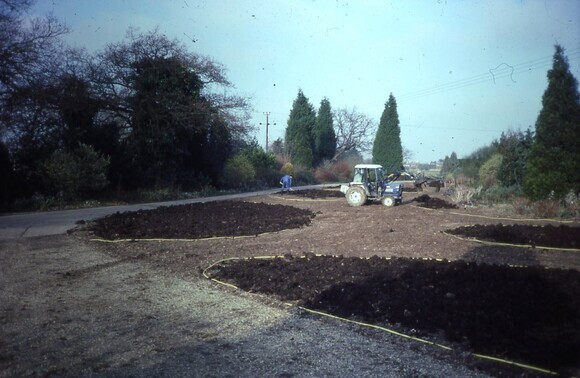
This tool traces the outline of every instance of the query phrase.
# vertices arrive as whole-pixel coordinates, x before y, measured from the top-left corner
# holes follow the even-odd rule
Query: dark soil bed
[[[310,211],[288,206],[238,201],[218,201],[160,208],[127,213],[119,213],[97,220],[91,230],[98,236],[110,240],[132,238],[138,239],[151,238],[180,238],[195,239],[228,236],[243,236],[254,235],[286,229],[298,228],[309,224],[314,214]]]
[[[413,201],[420,203],[420,207],[435,209],[456,209],[459,207],[456,205],[448,202],[442,199],[434,197],[430,197],[427,193],[417,197],[413,199]]]
[[[547,269],[535,267],[518,268],[461,262],[447,262],[401,259],[326,257],[308,256],[304,258],[287,257],[270,260],[241,260],[211,269],[212,277],[234,284],[247,291],[274,295],[283,300],[294,301],[305,307],[342,317],[374,324],[389,324],[406,333],[444,343],[461,343],[473,352],[504,358],[556,370],[577,364],[580,357],[580,271]],[[446,340],[437,340],[437,334],[442,334]]]
[[[402,258],[387,259],[382,257],[359,258],[352,255],[371,256],[368,252],[396,242],[394,251],[416,256],[429,253],[429,248],[408,248],[409,243],[430,243],[440,256],[455,256],[452,249],[467,243],[448,236],[440,237],[442,228],[435,232],[418,229],[440,223],[441,215],[435,214],[430,222],[425,221],[433,212],[415,210],[410,200],[390,210],[380,206],[349,207],[346,202],[294,201],[295,206],[237,201],[225,201],[194,204],[112,215],[97,221],[90,226],[93,233],[104,239],[186,238],[191,239],[231,236],[255,235],[291,229],[305,231],[289,231],[233,245],[222,240],[214,247],[206,245],[201,250],[211,249],[215,254],[228,252],[230,256],[258,256],[282,248],[286,257],[269,260],[244,259],[218,265],[208,271],[213,277],[232,283],[247,291],[264,293],[288,301],[295,301],[305,307],[352,319],[379,324],[444,344],[450,343],[475,352],[555,370],[580,368],[580,274],[578,270],[547,268],[540,266],[515,267],[504,265],[503,260],[517,266],[518,256],[526,264],[533,261],[530,256],[511,249],[474,249],[470,256],[484,259],[487,254],[502,258],[491,264],[462,261],[443,261]],[[547,246],[578,248],[580,233],[577,226],[492,225],[460,227],[446,232],[486,240]],[[167,248],[153,246],[150,254],[137,253],[168,265],[172,254]],[[350,252],[351,256],[337,257],[319,257],[305,252],[317,247]],[[287,193],[272,200],[287,203],[284,196],[304,196],[308,198],[326,198],[332,190]],[[185,250],[182,258],[175,252],[175,263],[169,267],[177,272],[188,268],[181,259],[194,257],[202,254]],[[445,210],[447,201],[420,196],[420,204],[434,203]],[[447,215],[446,224],[460,224],[460,215]],[[320,217],[319,226],[311,237],[307,232]],[[355,222],[366,218],[366,228]]]
[[[523,245],[578,249],[580,246],[580,228],[563,225],[556,226],[548,224],[544,226],[517,225],[502,225],[501,223],[494,225],[482,225],[464,226],[454,229],[445,231],[450,234],[476,238],[482,240]]]

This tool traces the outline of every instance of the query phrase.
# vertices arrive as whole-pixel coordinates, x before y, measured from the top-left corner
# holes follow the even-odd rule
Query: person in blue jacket
[[[281,190],[282,192],[289,191],[291,190],[292,180],[292,176],[290,175],[285,175],[281,178],[280,183],[282,186]]]

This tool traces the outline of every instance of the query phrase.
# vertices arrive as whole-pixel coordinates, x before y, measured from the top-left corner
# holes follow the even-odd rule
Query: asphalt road
[[[88,221],[100,218],[118,212],[122,212],[152,209],[162,206],[168,206],[195,203],[200,203],[223,200],[237,199],[270,194],[278,193],[281,189],[270,189],[267,190],[212,197],[208,197],[184,200],[128,205],[88,208],[58,211],[23,213],[3,215],[0,216],[0,239],[6,239],[24,237],[31,237],[62,234],[75,227],[79,221]],[[323,187],[328,185],[311,185],[292,188],[295,190],[303,190]]]

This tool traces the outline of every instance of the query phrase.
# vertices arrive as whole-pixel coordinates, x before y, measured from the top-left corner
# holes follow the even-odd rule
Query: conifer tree
[[[509,131],[501,135],[498,148],[503,157],[501,164],[497,173],[500,182],[502,186],[507,187],[517,186],[520,190],[523,185],[523,179],[525,175],[526,163],[533,140],[533,134],[530,129],[525,132],[517,131],[519,132]]]
[[[456,153],[452,152],[450,156],[445,156],[445,158],[443,162],[441,170],[441,174],[444,175],[448,173],[453,173],[453,172],[459,165],[459,160]]]
[[[552,69],[547,72],[548,86],[542,97],[542,108],[538,116],[535,126],[535,137],[527,163],[527,167],[524,182],[524,191],[531,199],[554,198],[562,198],[571,190],[578,194],[580,190],[580,172],[578,160],[580,148],[580,97],[578,91],[578,82],[570,71],[568,61],[561,46],[556,45]]]
[[[314,147],[313,130],[316,120],[316,115],[315,110],[301,90],[299,90],[298,95],[292,106],[285,133],[285,146],[286,152],[291,159],[294,165],[299,165],[307,169],[312,168],[314,161]]]
[[[316,119],[315,126],[313,130],[314,146],[315,164],[318,164],[326,159],[332,159],[336,151],[336,135],[333,126],[333,119],[329,100],[325,98],[321,102]]]
[[[372,159],[373,163],[381,164],[386,170],[391,171],[402,168],[403,158],[403,154],[400,134],[399,117],[397,111],[397,105],[394,97],[391,93],[383,111],[373,146],[373,155]]]

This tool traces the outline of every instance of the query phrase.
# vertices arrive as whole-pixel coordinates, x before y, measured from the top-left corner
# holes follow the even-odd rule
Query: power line
[[[515,74],[527,72],[542,68],[548,68],[552,63],[553,56],[548,56],[528,61],[514,65],[509,65],[503,62],[496,67],[491,69],[487,72],[467,78],[420,90],[408,92],[398,96],[397,100],[401,101],[423,97],[441,93],[487,82],[495,82],[495,80],[508,77],[515,81],[513,78]],[[573,61],[580,58],[580,48],[576,48],[567,53],[568,61]]]
[[[496,129],[483,129],[479,128],[475,129],[467,128],[442,127],[433,127],[423,126],[411,125],[402,123],[401,125],[401,129],[414,128],[418,129],[419,128],[422,130],[442,130],[449,131],[447,130],[458,131],[483,132],[495,132],[493,133],[502,132],[506,130]]]

